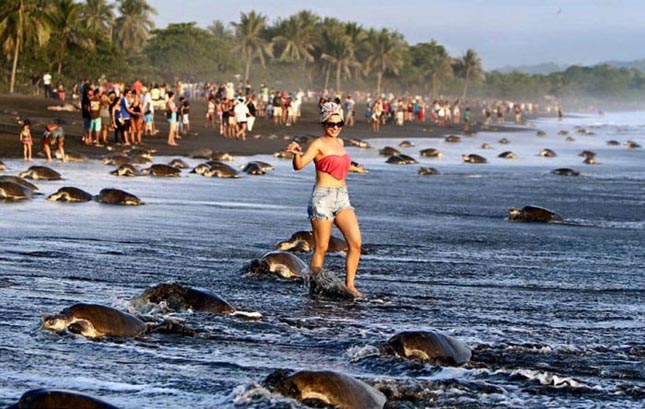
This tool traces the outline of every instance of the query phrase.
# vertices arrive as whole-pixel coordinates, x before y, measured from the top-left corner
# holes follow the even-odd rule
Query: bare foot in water
[[[354,287],[348,287],[348,289],[352,295],[356,298],[364,298],[363,294]]]

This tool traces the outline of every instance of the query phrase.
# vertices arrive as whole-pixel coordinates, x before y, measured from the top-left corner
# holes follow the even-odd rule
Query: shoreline
[[[236,156],[249,156],[263,154],[271,154],[283,150],[292,138],[305,136],[316,137],[322,135],[315,102],[303,103],[302,114],[297,123],[289,127],[282,125],[274,125],[269,119],[261,118],[256,119],[254,131],[248,134],[246,142],[219,136],[219,130],[205,127],[206,102],[202,100],[191,101],[191,132],[178,140],[179,146],[168,146],[166,143],[168,127],[160,112],[155,113],[155,125],[160,132],[155,136],[143,136],[144,147],[155,150],[157,155],[188,157],[191,152],[203,148],[209,148],[216,152],[226,152]],[[19,121],[28,118],[32,122],[33,152],[33,164],[45,158],[37,153],[41,150],[41,136],[47,121],[57,119],[61,121],[65,134],[65,151],[92,159],[98,159],[111,153],[107,146],[99,147],[86,145],[81,142],[82,120],[80,111],[72,112],[47,110],[48,106],[59,105],[60,101],[39,96],[7,95],[0,95],[0,158],[22,158],[22,147],[18,137],[20,126]],[[344,140],[355,139],[367,140],[376,138],[385,139],[441,138],[452,134],[463,135],[463,130],[461,126],[442,128],[431,122],[407,122],[403,127],[392,124],[382,125],[378,133],[373,132],[366,119],[361,114],[356,117],[356,125],[352,127],[345,127],[341,135]],[[473,109],[471,130],[478,132],[519,132],[528,130],[511,122],[500,125],[493,124],[484,130],[481,125],[484,116]],[[108,132],[108,146],[113,146],[113,132]],[[537,118],[538,115],[524,116],[524,121]],[[356,113],[363,112],[361,103]]]

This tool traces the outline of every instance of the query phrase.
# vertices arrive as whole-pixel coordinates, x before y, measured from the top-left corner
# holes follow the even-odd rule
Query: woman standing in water
[[[344,125],[342,106],[332,102],[326,102],[321,107],[321,122],[326,133],[312,142],[304,153],[298,143],[294,142],[290,143],[286,151],[293,153],[293,168],[297,171],[307,166],[310,162],[314,161],[316,170],[316,181],[308,207],[308,213],[312,226],[315,244],[314,252],[311,261],[311,270],[315,274],[321,271],[327,250],[333,223],[341,231],[348,245],[348,251],[346,261],[346,285],[356,298],[363,296],[356,288],[354,283],[361,252],[361,235],[357,219],[353,208],[350,203],[346,182],[346,176],[352,166],[351,161],[344,148],[344,142],[338,137]]]

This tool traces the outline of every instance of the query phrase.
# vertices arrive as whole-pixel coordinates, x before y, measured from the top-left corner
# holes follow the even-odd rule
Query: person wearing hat
[[[236,99],[235,104],[234,113],[237,124],[237,131],[235,135],[236,139],[246,140],[247,118],[250,113],[247,105],[245,97],[241,96]]]
[[[64,133],[63,129],[60,125],[55,122],[51,122],[46,126],[42,141],[43,150],[47,157],[47,161],[51,163],[51,150],[50,145],[56,144],[57,152],[59,152],[64,163],[66,160],[64,149]]]
[[[286,150],[293,154],[293,169],[299,171],[313,161],[316,169],[316,182],[308,206],[308,215],[312,226],[314,239],[314,251],[310,264],[313,274],[318,274],[322,269],[334,223],[342,233],[348,246],[346,262],[346,286],[355,297],[363,297],[355,286],[355,278],[361,255],[361,234],[356,215],[350,201],[346,181],[347,172],[356,169],[345,149],[343,140],[339,136],[344,125],[343,109],[339,103],[326,102],[321,105],[321,121],[325,134],[314,140],[304,153],[298,142],[291,142]]]

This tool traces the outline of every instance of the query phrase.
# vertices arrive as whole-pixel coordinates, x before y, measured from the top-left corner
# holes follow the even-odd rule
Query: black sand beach
[[[258,117],[254,130],[245,141],[225,138],[216,130],[205,127],[206,102],[202,100],[191,101],[191,132],[178,141],[180,146],[170,146],[166,144],[168,127],[159,111],[155,116],[155,122],[159,132],[155,137],[143,137],[144,144],[148,147],[156,150],[158,155],[171,156],[187,156],[190,152],[200,148],[209,148],[218,152],[226,152],[235,155],[269,154],[285,149],[288,140],[296,136],[317,136],[321,134],[316,104],[311,102],[303,104],[302,116],[294,126],[275,125],[268,119]],[[81,141],[82,120],[80,111],[72,112],[48,110],[48,107],[58,105],[59,101],[42,97],[3,94],[0,98],[0,158],[22,157],[22,147],[18,139],[20,120],[29,119],[32,123],[32,133],[34,140],[34,160],[39,161],[40,138],[47,122],[54,119],[62,120],[62,126],[66,134],[65,148],[67,153],[76,153],[93,159],[109,153],[107,147],[97,147],[84,145]],[[341,136],[346,139],[393,138],[406,139],[435,137],[440,138],[450,134],[461,134],[461,127],[441,128],[430,122],[410,122],[401,127],[393,124],[382,126],[380,132],[375,133],[362,115],[364,104],[357,104],[357,122],[355,127],[345,127]],[[491,132],[507,132],[522,129],[512,126],[492,126],[485,130]],[[480,131],[481,113],[473,109],[473,131]],[[107,140],[113,143],[113,135],[111,131]]]

